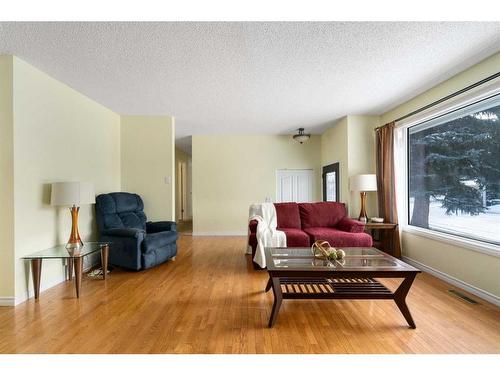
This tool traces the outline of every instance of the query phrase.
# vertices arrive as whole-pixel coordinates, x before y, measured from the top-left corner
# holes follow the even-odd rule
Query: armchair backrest
[[[96,219],[99,232],[116,228],[132,228],[145,230],[147,218],[143,210],[144,206],[143,202],[140,196],[132,193],[118,192],[101,194],[96,197]]]

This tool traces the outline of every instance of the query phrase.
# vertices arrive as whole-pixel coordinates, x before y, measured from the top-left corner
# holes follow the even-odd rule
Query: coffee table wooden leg
[[[269,279],[265,288],[265,292],[267,292],[271,289],[272,285],[272,279],[270,276]]]
[[[416,328],[416,326],[406,303],[406,297],[415,278],[417,274],[411,274],[405,278],[399,287],[394,294],[394,300],[396,304],[405,318],[410,327],[414,329]]]
[[[83,257],[77,257],[75,258],[74,259],[75,281],[76,293],[77,297],[79,299],[81,286],[83,269]]]
[[[103,279],[106,280],[107,276],[108,263],[109,251],[109,245],[103,245],[101,248],[101,260],[103,275]]]
[[[68,280],[72,281],[73,269],[74,265],[73,264],[73,258],[68,258],[67,261],[67,272]]]
[[[41,277],[42,259],[31,259],[31,268],[32,274],[35,299],[39,299],[40,289]]]
[[[274,301],[270,318],[268,326],[270,329],[274,325],[277,318],[278,313],[281,306],[282,300],[282,295],[280,283],[279,278],[273,276],[272,281],[272,285],[274,297]]]

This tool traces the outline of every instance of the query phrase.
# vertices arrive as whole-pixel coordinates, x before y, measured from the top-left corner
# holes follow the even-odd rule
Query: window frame
[[[400,121],[396,122],[396,136],[401,138],[397,141],[395,138],[395,151],[405,160],[401,160],[399,165],[395,165],[396,175],[396,183],[398,211],[398,219],[402,231],[475,251],[497,257],[500,257],[500,246],[479,240],[451,234],[435,230],[418,227],[409,224],[409,209],[408,205],[409,191],[409,133],[410,128],[436,118],[472,105],[485,100],[497,96],[500,100],[500,77],[492,81],[458,96],[429,109]],[[395,163],[398,163],[397,159],[395,154]]]

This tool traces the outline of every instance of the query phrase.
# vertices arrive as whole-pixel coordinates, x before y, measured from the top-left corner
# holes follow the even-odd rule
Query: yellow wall
[[[310,141],[301,145],[292,140],[291,136],[254,135],[238,136],[224,136],[193,136],[192,140],[193,218],[194,233],[228,233],[241,234],[247,231],[248,208],[250,204],[262,202],[269,196],[274,202],[276,195],[276,169],[315,169],[316,181],[320,181],[321,141],[320,136],[312,136]],[[321,200],[320,185],[316,184],[316,200]]]
[[[488,292],[500,298],[500,284],[499,280],[500,270],[500,258],[485,254],[456,245],[449,245],[437,240],[410,233],[403,232],[403,254],[425,265],[447,274],[484,291]],[[389,111],[381,116],[381,123],[384,124],[394,120],[423,106],[437,100],[500,71],[500,52],[491,57],[407,102]]]
[[[0,56],[0,208],[0,307],[4,298],[11,299],[15,296],[14,277],[14,261],[15,257],[14,244],[14,175],[13,148],[13,110],[12,106],[13,100],[13,60],[12,56]]]
[[[338,162],[339,162],[340,172],[340,197],[339,201],[347,203],[350,194],[348,180],[348,133],[347,116],[346,116],[334,124],[321,135],[321,167]],[[321,184],[321,174],[318,180]]]
[[[351,192],[349,188],[349,177],[359,174],[375,173],[375,138],[374,129],[379,123],[379,116],[356,116],[350,115],[341,119],[324,132],[321,137],[321,162],[322,167],[336,162],[340,162],[340,201],[347,204],[350,217],[358,217],[360,209],[360,200],[359,193]],[[367,195],[367,212],[369,217],[377,216],[377,200],[376,193],[372,192]],[[321,176],[319,182],[321,185]]]
[[[349,177],[360,174],[376,174],[375,145],[375,133],[374,129],[379,125],[380,118],[377,116],[366,116],[348,115],[348,173]],[[353,192],[349,191],[349,213],[351,217],[358,217],[360,210],[360,197],[359,192]],[[368,192],[366,207],[368,217],[378,216],[378,209],[377,196],[376,192]]]
[[[121,116],[121,186],[123,191],[138,193],[144,199],[145,212],[149,220],[155,221],[162,220],[175,220],[175,174],[174,170],[175,158],[175,151],[174,118],[169,116]]]
[[[13,83],[14,142],[15,240],[15,281],[16,297],[19,301],[26,297],[27,288],[31,288],[31,282],[26,262],[20,259],[23,255],[50,247],[67,241],[71,224],[68,209],[50,206],[50,183],[57,181],[89,181],[94,183],[96,193],[120,190],[120,119],[118,115],[19,59],[14,56]],[[94,211],[94,205],[83,205],[80,211],[79,229],[84,241],[96,238]],[[44,261],[42,276],[42,288],[63,280],[63,268],[60,260]]]

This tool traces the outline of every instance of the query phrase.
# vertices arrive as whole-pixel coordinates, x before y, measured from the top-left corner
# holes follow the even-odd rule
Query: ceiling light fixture
[[[293,135],[293,139],[301,144],[302,144],[310,139],[311,135],[309,134],[304,133],[305,128],[299,128],[298,130],[298,134]]]

